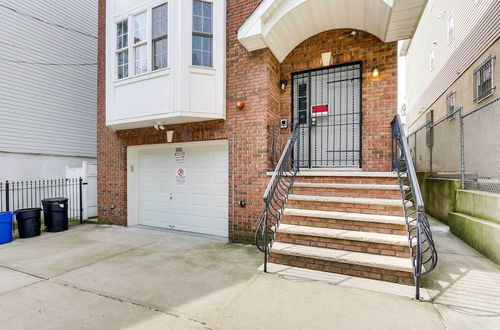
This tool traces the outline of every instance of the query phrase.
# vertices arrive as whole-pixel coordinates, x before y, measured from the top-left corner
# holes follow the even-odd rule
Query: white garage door
[[[219,141],[198,142],[155,146],[147,146],[143,148],[138,147],[137,160],[138,171],[137,182],[137,208],[138,224],[228,237],[228,148],[227,141]]]

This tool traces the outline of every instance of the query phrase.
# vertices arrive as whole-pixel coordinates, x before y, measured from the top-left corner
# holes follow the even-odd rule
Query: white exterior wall
[[[65,178],[66,176],[66,167],[82,167],[82,162],[85,161],[92,163],[96,162],[96,158],[73,157],[42,155],[15,153],[6,153],[0,152],[0,183],[7,180],[12,181]]]
[[[498,38],[500,34],[499,20],[500,6],[498,0],[429,0],[408,49],[406,69],[407,83],[407,102],[408,124],[410,132],[425,120],[425,113],[446,90],[469,69],[473,64]],[[447,31],[448,17],[453,14],[454,26],[454,38],[448,43]],[[430,70],[430,52],[434,47],[434,69]],[[470,89],[474,88],[471,83]]]
[[[113,129],[124,129],[153,126],[157,124],[173,124],[225,118],[225,0],[203,0],[213,2],[213,67],[209,68],[191,65],[191,51],[193,2],[184,0],[155,0],[151,1],[139,0],[108,0],[107,4],[106,57],[106,123]],[[129,45],[132,44],[133,25],[132,16],[147,10],[148,73],[134,75],[134,65],[133,48],[129,48],[129,77],[118,80],[116,65],[116,23],[128,18]],[[168,67],[151,72],[151,8],[168,2]]]
[[[0,179],[16,180],[30,178],[65,177],[65,167],[80,164],[84,160],[94,160],[96,156],[97,34],[97,0],[65,1],[28,1],[0,0],[0,103]],[[67,28],[56,27],[55,23]]]

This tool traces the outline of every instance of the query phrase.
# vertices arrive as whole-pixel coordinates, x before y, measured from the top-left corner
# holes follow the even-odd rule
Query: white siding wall
[[[96,106],[97,60],[97,0],[74,0],[62,1],[54,0],[36,1],[0,0],[0,151],[6,152],[89,157],[96,157]],[[41,22],[35,18],[51,23],[58,24],[81,32],[72,31]],[[89,65],[42,65],[53,64],[91,64]]]
[[[407,57],[407,96],[408,121],[410,125],[423,115],[428,107],[432,105],[461,74],[497,39],[500,33],[498,12],[500,7],[497,0],[429,0],[410,44]],[[447,35],[447,24],[449,15],[453,15],[454,25],[454,39],[448,44]],[[431,72],[429,62],[430,52],[434,46],[434,68]]]

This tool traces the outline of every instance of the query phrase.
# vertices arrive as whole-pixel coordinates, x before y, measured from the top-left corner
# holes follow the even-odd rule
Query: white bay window
[[[225,118],[225,54],[226,0],[107,0],[106,23],[106,105],[106,121],[108,126],[114,129],[126,129],[153,126],[159,123],[168,124],[193,122]]]

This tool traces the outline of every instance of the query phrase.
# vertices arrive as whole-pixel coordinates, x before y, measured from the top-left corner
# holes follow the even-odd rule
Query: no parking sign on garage
[[[186,183],[186,172],[185,168],[178,168],[176,171],[176,185],[185,185]]]

